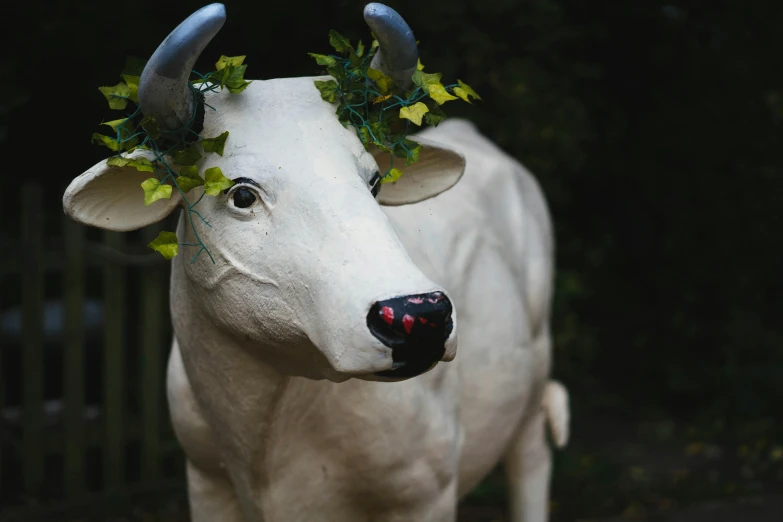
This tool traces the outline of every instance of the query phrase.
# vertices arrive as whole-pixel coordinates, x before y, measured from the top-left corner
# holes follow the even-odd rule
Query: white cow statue
[[[166,381],[173,425],[187,457],[187,477],[192,520],[199,522],[443,522],[456,520],[458,502],[502,460],[509,482],[511,521],[547,521],[551,456],[546,433],[548,423],[555,445],[564,446],[568,435],[568,399],[564,386],[549,379],[551,360],[550,309],[553,286],[553,234],[544,196],[530,173],[465,121],[448,120],[411,138],[423,145],[419,162],[406,167],[400,179],[377,190],[378,174],[388,169],[388,154],[367,152],[353,129],[343,127],[335,114],[335,106],[323,100],[311,77],[253,81],[242,94],[207,92],[202,135],[230,132],[223,156],[210,155],[209,166],[217,166],[237,184],[218,196],[203,198],[197,210],[211,224],[197,229],[215,261],[176,256],[171,270],[171,310],[175,334]],[[196,102],[187,81],[194,62],[225,21],[225,6],[212,3],[193,14],[166,38],[147,64],[138,87],[141,111],[173,130],[189,123]],[[72,181],[63,198],[64,211],[79,223],[115,231],[133,231],[162,219],[184,202],[177,194],[146,207],[139,185],[150,174],[101,162]],[[415,69],[417,53],[412,32],[396,12],[380,4],[369,4],[363,13],[381,46],[372,65],[405,84]],[[196,243],[185,211],[176,232],[182,243]]]

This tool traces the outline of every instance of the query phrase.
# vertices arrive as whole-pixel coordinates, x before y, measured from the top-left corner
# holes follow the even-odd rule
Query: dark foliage
[[[638,419],[658,417],[721,419],[729,426],[779,415],[783,386],[783,338],[781,312],[783,285],[779,203],[783,200],[783,68],[777,65],[783,44],[783,4],[770,1],[651,1],[501,0],[434,2],[402,0],[390,3],[407,18],[420,42],[422,62],[430,69],[470,83],[486,100],[474,106],[453,103],[449,114],[467,117],[535,173],[548,196],[557,231],[558,275],[554,322],[556,353],[554,372],[571,389],[575,414],[585,417],[598,413]],[[149,56],[161,39],[203,1],[110,3],[54,1],[14,3],[8,14],[14,42],[0,57],[7,79],[0,84],[0,143],[4,165],[3,188],[21,178],[47,179],[52,197],[51,212],[60,213],[59,198],[70,180],[106,155],[88,142],[106,107],[96,85],[113,85],[126,55]],[[248,79],[320,74],[307,52],[327,52],[326,35],[333,27],[352,40],[369,37],[361,16],[363,2],[339,0],[328,2],[227,2],[229,20],[196,67],[208,71],[220,54],[247,54]]]
[[[783,284],[780,243],[776,238],[781,196],[783,73],[775,64],[782,40],[783,9],[774,3],[718,2],[642,3],[489,0],[482,2],[394,2],[421,40],[422,63],[448,77],[466,79],[486,100],[475,107],[452,104],[448,109],[472,119],[507,151],[520,159],[540,178],[556,222],[559,270],[555,322],[557,358],[555,372],[575,392],[577,408],[598,405],[671,412],[761,416],[773,413],[782,387],[783,343],[779,317]],[[16,177],[47,179],[52,194],[60,195],[70,179],[106,155],[89,144],[89,137],[105,113],[105,101],[94,86],[115,84],[126,55],[148,56],[169,30],[203,2],[189,0],[173,4],[143,1],[124,8],[93,2],[18,3],[12,7],[16,45],[3,58],[3,70],[13,72],[0,86],[4,185]],[[249,79],[321,73],[306,52],[324,50],[328,30],[334,27],[353,40],[368,36],[361,17],[362,2],[307,3],[230,2],[228,22],[197,66],[206,71],[220,54],[248,54]],[[28,158],[39,139],[48,144],[44,156],[32,170]]]

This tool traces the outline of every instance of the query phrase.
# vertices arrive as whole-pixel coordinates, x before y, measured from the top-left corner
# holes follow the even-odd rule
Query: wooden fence
[[[168,422],[165,388],[165,365],[171,338],[168,305],[168,262],[143,246],[158,234],[159,225],[131,234],[102,232],[77,225],[59,212],[44,213],[44,200],[52,197],[35,184],[22,187],[17,223],[6,240],[18,248],[5,248],[0,263],[2,329],[0,360],[0,519],[31,505],[46,506],[85,501],[110,494],[120,495],[140,485],[151,485],[182,476],[181,456]],[[96,330],[94,343],[87,338]]]

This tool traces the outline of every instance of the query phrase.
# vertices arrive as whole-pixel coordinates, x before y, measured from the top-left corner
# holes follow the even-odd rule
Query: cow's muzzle
[[[402,378],[414,377],[427,371],[445,355],[445,344],[453,330],[452,305],[449,299],[441,292],[403,296],[377,302],[372,306],[367,316],[367,324],[372,334],[384,344],[392,349],[393,369],[375,373],[379,377]]]

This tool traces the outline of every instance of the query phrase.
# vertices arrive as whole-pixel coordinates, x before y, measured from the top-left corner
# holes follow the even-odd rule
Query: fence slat
[[[21,242],[22,246],[22,330],[23,340],[22,373],[23,382],[22,397],[23,410],[22,417],[24,484],[28,493],[35,492],[42,484],[44,476],[43,371],[43,323],[44,285],[42,265],[43,258],[42,193],[39,185],[24,185],[22,192]]]
[[[6,403],[5,398],[6,376],[6,370],[3,355],[4,354],[2,336],[0,336],[0,413],[4,411]],[[0,505],[4,504],[3,492],[4,488],[3,476],[4,472],[3,458],[4,446],[4,437],[2,432],[0,430]],[[3,216],[4,194],[0,194],[0,216]],[[0,276],[4,276],[10,272],[3,272],[0,265]],[[13,273],[19,273],[17,271]]]
[[[6,371],[3,354],[4,354],[2,336],[0,336],[0,412],[4,412],[6,403],[5,397],[6,379]],[[2,432],[0,432],[0,505],[4,504],[3,492],[4,483],[3,479],[4,469],[3,463],[4,441],[4,437]],[[0,217],[4,217],[3,212],[4,194],[0,194]],[[0,265],[0,276],[4,276],[10,272],[4,272]],[[13,273],[19,273],[17,271]]]
[[[168,289],[166,278],[166,266],[157,265],[144,269],[141,274],[141,345],[142,364],[140,379],[143,384],[141,391],[142,437],[141,441],[142,455],[141,470],[143,479],[156,479],[160,474],[161,444],[161,403],[164,397],[163,388],[162,358],[166,348],[163,336],[165,325],[168,320],[168,312],[165,306]],[[146,241],[153,241],[162,227],[156,224],[147,228],[143,236]]]
[[[64,401],[65,405],[64,420],[65,445],[64,452],[64,488],[67,496],[79,495],[84,489],[84,420],[83,416],[85,399],[84,390],[85,383],[84,332],[84,229],[64,215],[63,230],[65,241],[64,305],[65,332],[64,347]]]
[[[6,372],[3,355],[4,352],[2,344],[2,338],[0,338],[0,412],[4,412],[6,402],[5,400]],[[4,501],[2,493],[4,491],[3,475],[4,473],[3,466],[4,437],[2,432],[0,432],[0,505],[3,505],[3,501]]]
[[[103,407],[105,422],[105,444],[103,454],[104,476],[104,488],[109,491],[117,491],[123,486],[125,473],[124,423],[125,403],[125,380],[124,376],[125,338],[124,326],[126,314],[126,270],[123,265],[109,261],[104,264],[105,327],[104,350],[104,402]],[[104,244],[123,252],[125,244],[125,237],[122,233],[104,232]]]

